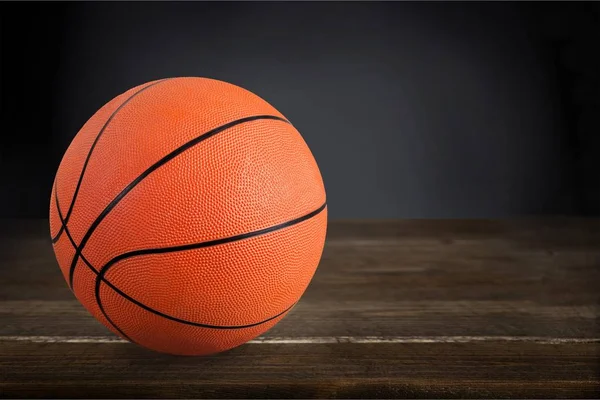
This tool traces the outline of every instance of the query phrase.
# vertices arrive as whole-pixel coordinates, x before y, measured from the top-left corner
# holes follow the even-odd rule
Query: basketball
[[[327,219],[326,193],[317,163],[301,135],[281,113],[260,97],[235,85],[212,79],[191,77],[156,80],[130,89],[104,105],[83,125],[64,154],[53,183],[50,204],[50,231],[55,255],[68,286],[85,308],[112,332],[136,344],[160,352],[184,355],[204,355],[228,350],[259,336],[279,322],[296,304],[314,276],[325,242]]]

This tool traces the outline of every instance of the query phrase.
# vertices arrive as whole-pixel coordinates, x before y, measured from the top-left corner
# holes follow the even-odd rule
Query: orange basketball
[[[55,178],[50,205],[50,228],[56,257],[67,282],[77,298],[98,320],[119,336],[153,350],[175,354],[198,355],[220,352],[238,346],[268,330],[286,315],[306,289],[318,265],[325,241],[327,214],[325,190],[317,164],[300,134],[284,116],[261,98],[235,85],[204,78],[173,78],[150,82],[131,89],[108,102],[85,123],[66,151]]]

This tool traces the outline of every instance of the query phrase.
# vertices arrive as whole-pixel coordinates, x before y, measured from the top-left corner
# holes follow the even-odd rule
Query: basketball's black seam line
[[[77,184],[63,223],[58,233],[52,240],[54,244],[60,237],[72,213],[77,196],[86,170],[93,151],[100,138],[110,123],[119,111],[136,96],[147,89],[164,81],[172,79],[171,77],[166,79],[163,79],[148,85],[135,92],[122,103],[109,117],[97,135],[87,155]]]
[[[120,290],[106,279],[105,275],[112,266],[116,265],[119,261],[136,256],[151,254],[158,254],[196,249],[220,245],[259,236],[293,226],[309,219],[321,213],[326,207],[326,202],[321,206],[315,210],[298,218],[267,228],[262,229],[245,234],[237,235],[222,239],[166,248],[147,249],[130,252],[114,257],[97,272],[95,284],[95,297],[100,309],[104,309],[101,302],[100,293],[101,282],[105,283],[122,296],[140,307],[165,318],[178,322],[190,325],[215,329],[240,329],[260,325],[278,317],[290,309],[293,305],[280,313],[265,320],[253,324],[234,326],[222,326],[198,323],[187,321],[165,314],[146,305],[134,299]]]
[[[132,342],[135,343],[129,336],[124,333],[122,329],[117,326],[107,314],[101,301],[100,294],[100,283],[103,282],[122,297],[143,309],[161,317],[177,322],[188,325],[212,329],[218,329],[227,330],[247,328],[257,326],[270,321],[282,315],[291,309],[297,302],[295,302],[289,307],[278,314],[267,319],[251,324],[235,326],[224,326],[205,324],[185,320],[165,314],[146,305],[128,295],[121,290],[105,278],[106,268],[107,263],[103,269],[99,271],[81,254],[80,256],[85,265],[97,276],[95,284],[95,298],[100,310],[107,320],[126,338]],[[314,211],[296,219],[267,228],[252,232],[250,237],[254,237],[292,226],[305,221],[317,215],[326,208],[326,202],[320,207]],[[75,242],[66,227],[65,232],[73,247],[76,248]],[[239,238],[238,241],[249,238],[244,235],[233,236],[229,238]],[[221,240],[206,242],[202,242],[198,244],[210,243],[214,246],[224,243],[215,243]],[[174,251],[183,251],[181,247],[189,247],[189,244],[184,246],[177,246],[180,248]],[[235,240],[228,240],[226,244]],[[61,212],[58,217],[62,219]],[[206,246],[200,246],[196,248],[208,247]],[[58,198],[56,197],[57,206],[58,204]]]
[[[114,291],[122,297],[143,309],[154,314],[173,321],[187,325],[195,326],[204,328],[213,329],[230,330],[247,328],[257,326],[270,321],[284,314],[296,305],[297,301],[280,313],[265,320],[251,324],[239,326],[222,326],[198,323],[185,320],[165,314],[146,305],[126,294],[114,285],[103,276],[96,282],[95,295],[97,303],[101,312],[107,320],[115,329],[121,333],[123,337],[133,343],[137,343],[120,328],[108,315],[101,301],[100,294],[100,286],[97,282],[103,282]],[[100,274],[87,259],[81,253],[81,259],[91,272],[97,276]],[[75,242],[67,228],[65,228],[65,233],[75,249]],[[61,212],[58,217],[62,218]],[[70,289],[72,290],[74,294],[74,289]],[[58,198],[55,200],[58,202]]]
[[[132,343],[137,343],[131,339],[128,335],[124,333],[124,331],[117,326],[108,315],[101,307],[100,310],[107,320],[117,331],[121,333],[121,335]],[[59,203],[58,196],[56,190],[56,183],[55,186],[55,199],[59,217],[61,224],[64,220],[62,214],[59,207]],[[65,227],[64,231],[67,237],[75,249],[76,245],[75,242],[70,233],[66,224],[62,225]],[[83,255],[81,257],[84,262],[97,276],[97,272],[85,258]],[[75,294],[74,289],[75,288],[71,288],[73,294]]]
[[[73,210],[75,202],[79,192],[87,166],[98,141],[110,123],[119,111],[135,97],[144,91],[162,82],[169,80],[174,78],[166,78],[168,79],[163,79],[148,85],[135,92],[113,111],[97,135],[92,144],[84,162],[75,190],[65,217],[60,229],[56,236],[52,238],[52,242],[56,243],[59,239],[66,225],[67,225]]]
[[[116,263],[125,259],[137,256],[152,254],[158,254],[167,253],[190,250],[214,246],[233,242],[262,235],[292,226],[307,220],[317,215],[325,209],[326,203],[320,206],[320,207],[309,213],[289,221],[265,228],[250,232],[219,239],[201,242],[175,246],[159,248],[152,248],[136,250],[121,254],[114,257],[100,269],[100,273],[104,274]]]
[[[243,123],[261,119],[268,120],[277,120],[290,124],[286,119],[272,115],[257,115],[238,119],[222,125],[200,135],[177,148],[153,164],[129,184],[112,200],[91,224],[78,247],[76,247],[76,251],[71,264],[69,274],[69,286],[72,287],[74,271],[76,267],[79,255],[94,231],[100,223],[106,216],[118,203],[125,196],[138,184],[155,170],[185,151],[225,130]]]
[[[261,325],[279,317],[291,309],[297,302],[297,301],[283,311],[274,316],[270,317],[267,319],[254,323],[245,325],[229,326],[213,325],[184,320],[164,313],[154,309],[125,294],[120,290],[103,278],[99,281],[105,283],[112,289],[122,297],[143,309],[151,313],[172,321],[192,326],[210,329],[221,330],[228,330],[243,329]],[[104,307],[102,306],[99,291],[100,293],[99,287],[96,300],[100,303],[100,309],[104,314]]]
[[[121,335],[132,343],[137,343],[133,339],[124,332],[109,316],[101,304],[98,304],[100,310],[106,319],[117,331],[121,333]],[[81,258],[85,265],[97,276],[99,274],[96,270],[86,258],[85,258],[82,253]],[[76,247],[75,241],[70,234],[68,228],[65,228],[65,233],[70,241],[74,248]],[[113,287],[109,282],[105,282],[110,286]],[[73,287],[71,291],[75,294]]]
[[[132,340],[109,318],[105,311],[100,298],[100,286],[99,282],[103,282],[122,297],[143,309],[167,319],[184,324],[194,326],[212,329],[219,329],[226,330],[247,328],[263,324],[272,320],[282,315],[291,309],[297,302],[295,302],[289,307],[280,313],[261,321],[251,324],[235,326],[224,326],[199,323],[185,320],[165,314],[146,305],[128,295],[121,290],[104,277],[105,273],[101,274],[81,253],[81,258],[84,263],[97,277],[95,285],[95,296],[100,310],[110,323],[129,340],[136,343]],[[276,225],[279,230],[299,223],[307,220],[318,214],[326,208],[326,203],[316,210],[301,217],[283,224]],[[65,232],[71,243],[75,248],[75,242],[72,238],[67,228]],[[249,237],[255,237],[260,235],[258,234]],[[269,232],[276,231],[271,229]],[[218,245],[223,243],[212,244]],[[246,239],[242,237],[240,240]],[[260,233],[265,235],[265,232]]]

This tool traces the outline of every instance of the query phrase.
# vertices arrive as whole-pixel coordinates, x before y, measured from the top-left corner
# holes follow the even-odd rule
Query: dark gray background
[[[274,105],[300,130],[315,156],[325,179],[331,218],[496,217],[549,214],[599,215],[600,209],[600,176],[598,130],[598,5],[593,3],[248,3],[114,3],[34,4],[2,3],[2,81],[1,216],[46,217],[52,179],[64,150],[83,123],[104,103],[133,86],[155,79],[176,76],[202,76],[224,80],[251,90]]]

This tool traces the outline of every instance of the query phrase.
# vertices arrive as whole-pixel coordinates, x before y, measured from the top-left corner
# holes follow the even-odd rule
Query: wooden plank
[[[0,222],[0,395],[4,397],[316,397],[600,397],[600,318],[600,220],[558,218],[549,220],[477,221],[340,221],[331,223],[321,265],[302,301],[278,325],[256,341],[226,353],[203,358],[171,357],[119,342],[74,299],[57,267],[47,233],[47,221]]]
[[[598,383],[598,345],[573,344],[557,345],[528,343],[428,344],[350,344],[246,345],[228,352],[208,357],[176,357],[150,352],[131,344],[4,344],[0,345],[0,366],[4,371],[0,389],[5,397],[115,398],[132,397],[174,398],[189,397],[333,398],[446,397],[450,398],[479,397],[492,398],[525,397],[563,398],[567,397],[594,398],[600,395]]]
[[[319,301],[308,294],[286,318],[269,331],[267,335],[280,336],[382,336],[481,335],[573,337],[591,338],[600,336],[597,329],[600,307],[591,305],[567,306],[540,306],[531,301],[500,302],[486,301],[481,302],[473,301],[349,301],[339,300]],[[83,336],[106,335],[110,332],[87,313],[85,309],[75,300],[61,301],[37,301],[0,301],[0,335],[44,335]]]
[[[598,335],[597,320],[600,313],[600,293],[596,288],[600,275],[600,235],[592,235],[600,224],[594,223],[534,225],[519,229],[508,223],[458,221],[451,225],[448,221],[419,223],[408,222],[364,224],[366,237],[356,240],[355,223],[333,223],[319,270],[302,300],[286,318],[270,332],[275,335],[327,336],[372,334],[377,335],[520,335],[570,337],[591,337]],[[0,335],[29,334],[84,335],[103,335],[108,331],[88,314],[69,291],[56,263],[44,226],[37,225],[36,235],[27,230],[27,241],[12,235],[10,250],[2,253],[4,267],[0,274],[0,313]],[[455,224],[457,234],[450,235]],[[543,245],[538,238],[545,235]]]

